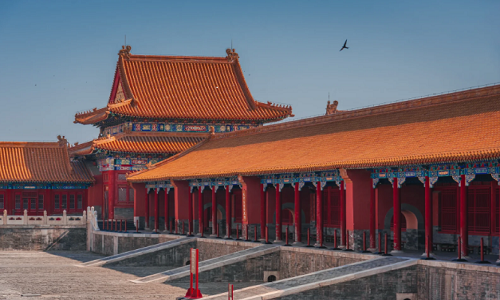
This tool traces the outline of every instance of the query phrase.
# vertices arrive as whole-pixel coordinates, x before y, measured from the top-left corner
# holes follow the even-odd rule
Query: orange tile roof
[[[224,176],[266,174],[288,172],[302,172],[343,168],[364,168],[449,162],[500,158],[500,140],[498,133],[500,126],[500,85],[495,86],[352,111],[347,111],[331,115],[250,129],[244,131],[213,136],[203,145],[154,165],[151,169],[133,174],[128,179],[133,182],[139,182],[172,179],[202,178]]]
[[[70,161],[68,151],[66,146],[59,143],[15,142],[0,142],[0,182],[46,182],[69,183],[92,183],[94,179],[83,163],[78,161]]]
[[[91,124],[104,120],[110,112],[121,115],[135,117],[169,119],[214,120],[239,120],[263,122],[280,120],[292,115],[292,107],[258,102],[253,99],[244,77],[239,62],[237,53],[227,50],[228,57],[159,56],[133,55],[127,50],[120,51],[116,75],[123,86],[124,97],[127,101],[115,102],[112,94],[107,108],[100,109],[75,115],[75,123]]]
[[[98,149],[102,150],[106,150],[114,152],[131,153],[158,154],[176,154],[186,150],[199,143],[208,137],[208,134],[203,134],[191,133],[187,134],[179,133],[123,133],[107,138],[103,138],[75,146],[69,149],[72,156],[79,155],[87,155]]]

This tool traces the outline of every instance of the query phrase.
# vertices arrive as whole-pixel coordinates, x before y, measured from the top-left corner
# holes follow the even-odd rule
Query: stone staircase
[[[280,251],[280,245],[263,245],[247,249],[226,255],[206,260],[199,262],[199,271],[200,273],[222,267],[231,265],[239,262],[246,261],[253,258]],[[137,283],[148,283],[162,280],[165,282],[186,277],[189,278],[190,270],[190,265],[178,268],[155,274],[149,276],[134,280],[131,281]]]
[[[250,287],[234,291],[234,300],[259,300],[280,298],[288,295],[292,295],[326,286],[353,280],[416,265],[419,260],[399,257],[382,257],[365,261],[303,275]],[[225,300],[229,298],[226,292],[222,294],[205,297],[203,299]]]
[[[91,261],[79,265],[77,266],[84,267],[93,267],[102,266],[109,263],[112,263],[131,258],[146,254],[151,253],[169,248],[171,248],[187,243],[191,242],[196,241],[196,237],[184,237],[177,239],[145,247],[114,255],[106,257]]]

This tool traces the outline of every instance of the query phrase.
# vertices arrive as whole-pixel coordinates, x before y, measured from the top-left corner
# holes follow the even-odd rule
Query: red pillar
[[[204,187],[200,186],[198,188],[198,207],[199,225],[199,233],[201,234],[203,231],[203,225],[204,227],[203,220],[203,188]]]
[[[370,215],[369,232],[370,236],[369,237],[369,244],[371,249],[375,249],[376,248],[375,235],[376,224],[375,217],[376,213],[375,212],[375,193],[376,189],[373,185],[373,179],[372,181],[372,186],[370,196]]]
[[[462,257],[468,256],[468,223],[467,216],[468,212],[467,197],[467,192],[466,179],[465,175],[461,175],[460,186],[460,234],[462,243],[461,248]]]
[[[192,191],[191,187],[189,187],[189,193],[188,208],[189,212],[188,213],[188,235],[191,235],[193,230],[193,209],[194,195]]]
[[[231,234],[231,224],[232,226],[231,217],[231,206],[230,187],[232,186],[225,186],[225,198],[226,222],[226,238],[230,238]]]
[[[149,229],[149,197],[148,188],[146,188],[145,191],[146,191],[145,200],[145,228],[147,228]]]
[[[169,219],[169,206],[168,208],[169,203],[168,199],[169,197],[169,193],[171,189],[167,188],[166,190],[165,188],[165,194],[164,192],[165,198],[164,200],[165,204],[164,208],[165,224],[165,231],[168,231]]]
[[[398,178],[395,177],[393,183],[393,211],[394,233],[394,250],[396,251],[400,251],[401,249],[401,222],[400,218],[401,212],[401,205],[399,197],[399,195]]]
[[[428,253],[432,253],[432,232],[433,228],[432,221],[432,211],[431,192],[429,178],[427,175],[425,178],[425,248]]]
[[[282,221],[281,216],[281,193],[279,184],[276,184],[276,237],[275,242],[281,242]]]
[[[301,214],[300,197],[300,193],[299,184],[300,183],[296,182],[294,188],[294,213],[295,233],[295,243],[301,243]]]
[[[266,217],[266,194],[264,190],[264,185],[262,184],[260,184],[260,204],[261,208],[260,213],[260,224],[261,222],[260,235],[261,239],[264,239],[265,237]]]
[[[317,181],[316,192],[316,232],[317,238],[315,246],[319,247],[320,245],[321,247],[321,241],[323,241],[323,215],[322,210],[323,206],[322,201],[322,191],[321,182]]]
[[[155,222],[154,227],[156,233],[159,227],[159,189],[154,189],[154,208],[155,218]]]
[[[216,194],[217,186],[216,186],[211,187],[212,194],[211,192],[212,200],[212,236],[217,236],[217,231],[216,233],[217,227],[217,207]]]
[[[340,197],[339,195],[340,207],[340,226],[341,238],[340,243],[341,241],[341,246],[345,246],[346,244],[346,207],[344,189],[344,182],[342,181],[341,180],[339,189]]]
[[[108,190],[108,219],[114,219],[114,207],[116,191],[117,190],[115,176],[115,172],[116,171],[112,170],[107,173],[109,174],[108,181],[109,179],[108,185],[109,189]]]

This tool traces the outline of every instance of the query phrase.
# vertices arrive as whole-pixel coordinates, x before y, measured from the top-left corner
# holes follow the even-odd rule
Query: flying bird
[[[350,48],[346,46],[347,40],[347,38],[344,44],[340,50],[341,51],[344,49],[348,49]]]

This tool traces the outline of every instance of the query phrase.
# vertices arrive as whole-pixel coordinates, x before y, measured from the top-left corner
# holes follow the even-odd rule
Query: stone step
[[[129,251],[114,255],[91,261],[78,265],[82,267],[92,267],[101,266],[105,264],[119,261],[154,252],[181,245],[190,242],[197,240],[195,237],[183,237],[177,239],[145,247]]]
[[[280,247],[281,246],[269,244],[267,245],[263,245],[218,257],[199,262],[199,273],[243,261],[256,257],[279,251]],[[155,274],[131,281],[135,283],[148,283],[156,281],[164,280],[164,282],[185,277],[189,277],[190,271],[190,265]]]
[[[417,264],[419,260],[399,257],[382,257],[329,269],[273,282],[250,287],[234,291],[234,300],[256,300],[273,299],[306,291],[330,285],[353,280],[411,266]],[[225,293],[216,295],[204,297],[204,299],[224,300],[228,299],[228,294]]]

